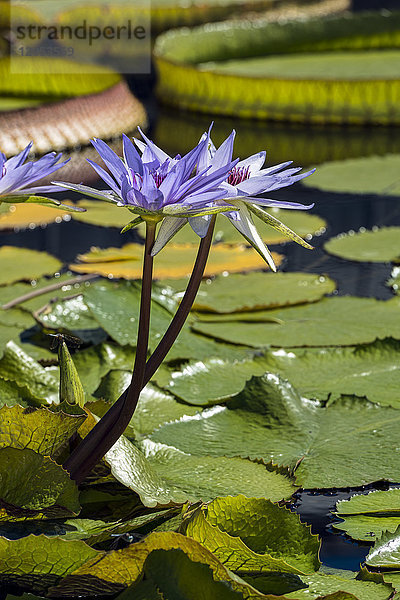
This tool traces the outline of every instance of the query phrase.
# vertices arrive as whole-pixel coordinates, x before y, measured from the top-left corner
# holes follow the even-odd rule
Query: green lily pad
[[[141,583],[147,557],[156,550],[173,551],[180,550],[192,561],[202,566],[206,565],[211,571],[214,582],[224,582],[224,588],[217,585],[214,589],[218,597],[228,600],[238,597],[256,599],[265,597],[259,592],[229,571],[221,564],[215,556],[200,544],[192,539],[174,532],[157,532],[151,534],[143,540],[119,551],[108,552],[99,560],[95,558],[91,559],[64,579],[57,587],[50,590],[51,595],[74,596],[78,590],[86,589],[87,584],[90,583],[90,589],[95,590],[97,594],[108,594],[118,591],[132,585],[132,589],[128,589],[125,597],[129,598],[138,591],[138,598],[152,598],[157,596],[148,595],[148,586],[143,587]],[[165,553],[160,558],[160,563],[170,567],[167,572],[175,574],[179,578],[171,580],[168,576],[164,581],[160,581],[155,572],[154,566],[147,571],[150,575],[153,584],[150,590],[153,594],[155,585],[153,578],[160,584],[165,592],[174,585],[179,587],[179,592],[182,592],[183,579],[188,567],[187,563],[178,562],[170,566],[170,560],[164,563]],[[203,569],[196,569],[196,581],[204,582],[205,590],[208,590],[210,583],[208,572]],[[189,590],[193,591],[193,578],[188,575]],[[175,594],[177,587],[173,588],[173,595],[169,598],[178,598]],[[234,596],[228,594],[229,590],[236,592]],[[193,565],[188,570],[193,576]],[[204,597],[211,600],[212,595]],[[140,595],[141,590],[145,595]],[[180,595],[183,599],[187,597]]]
[[[291,305],[320,300],[325,295],[334,291],[335,283],[328,277],[302,273],[258,273],[234,274],[224,277],[220,276],[211,281],[202,281],[192,310],[197,310],[215,313],[228,313],[273,308],[279,306]]]
[[[27,389],[30,397],[50,403],[53,402],[58,403],[59,399],[59,385],[57,380],[43,367],[36,361],[27,354],[14,342],[10,341],[6,346],[3,356],[0,360],[0,376],[2,379],[16,383],[19,387]]]
[[[266,354],[259,362],[263,362],[265,370],[275,372],[289,379],[299,392],[307,397],[323,401],[336,399],[343,395],[354,395],[360,397],[366,397],[370,401],[399,408],[400,367],[398,363],[398,354],[400,350],[400,343],[392,339],[387,339],[366,345],[338,348],[277,350]]]
[[[255,375],[262,376],[266,370],[265,364],[260,360],[250,358],[246,360],[238,361],[215,358],[202,361],[185,363],[179,370],[171,370],[168,378],[160,380],[156,374],[156,380],[160,386],[167,390],[183,401],[198,406],[208,406],[222,402],[241,391],[249,379]]]
[[[3,246],[0,250],[0,286],[22,280],[27,280],[36,279],[47,274],[52,274],[60,268],[62,263],[57,259],[46,253],[28,249],[10,246]]]
[[[82,415],[73,415],[62,412],[55,412],[46,408],[32,409],[26,409],[17,405],[12,407],[3,406],[0,410],[0,422],[1,426],[0,443],[0,448],[9,447],[22,449],[27,448],[47,456],[55,456],[79,427],[86,417]]]
[[[398,569],[400,565],[400,552],[399,548],[400,534],[400,527],[394,533],[384,532],[379,540],[377,540],[366,558],[366,565],[373,567]]]
[[[104,281],[104,282],[94,284],[85,292],[84,299],[92,314],[100,325],[118,344],[136,346],[140,296],[140,288],[136,283],[121,281],[117,283]],[[172,361],[178,359],[200,358],[219,355],[223,358],[227,356],[242,357],[247,353],[240,348],[219,344],[192,333],[186,324],[167,356],[166,361]],[[151,314],[149,346],[151,351],[155,349],[170,324],[172,317],[169,311],[153,300]],[[80,367],[77,362],[78,373]],[[129,312],[126,306],[130,307]]]
[[[212,323],[198,322],[192,326],[194,330],[214,338],[238,344],[244,344],[255,347],[264,347],[269,345],[283,347],[312,346],[346,346],[371,342],[378,338],[392,337],[396,339],[400,339],[399,311],[400,307],[399,300],[395,298],[388,301],[381,301],[371,298],[359,298],[347,296],[339,297],[325,298],[315,303],[254,313],[252,319],[256,318],[259,322],[253,323],[245,322],[245,313],[237,313],[235,322],[218,322],[214,318]],[[261,322],[266,317],[273,322]]]
[[[312,575],[302,576],[302,581],[309,587],[298,591],[286,594],[287,598],[298,600],[318,600],[322,598],[334,598],[332,595],[339,591],[350,594],[350,598],[357,598],[357,600],[388,600],[392,597],[393,589],[391,585],[341,577],[333,575],[316,573]]]
[[[289,498],[296,490],[291,480],[287,477],[274,471],[269,471],[263,466],[246,460],[220,457],[193,456],[162,444],[155,443],[150,440],[144,440],[140,445],[149,463],[157,474],[164,479],[171,482],[178,488],[183,490],[191,499],[207,501],[211,500],[217,496],[243,494],[247,496],[263,497],[275,501]]]
[[[82,541],[66,541],[59,537],[50,538],[43,535],[31,535],[15,540],[9,540],[4,537],[0,537],[0,556],[8,558],[0,562],[0,575],[4,584],[16,584],[23,589],[34,592],[45,593],[48,587],[57,583],[69,573],[73,571],[88,560],[98,558],[104,554],[91,548]]]
[[[150,440],[144,440],[140,445],[140,449],[126,438],[123,435],[105,455],[105,460],[111,468],[111,472],[116,479],[139,495],[144,505],[150,507],[182,504],[188,501],[209,500],[219,493],[227,494],[252,493],[258,496],[271,496],[275,499],[289,498],[295,490],[291,481],[283,475],[267,471],[264,466],[245,460],[220,457],[200,457],[181,452],[175,448],[155,443]]]
[[[394,267],[392,270],[390,279],[387,281],[387,285],[392,287],[393,291],[398,295],[400,294],[399,290],[400,276],[400,267]]]
[[[320,567],[318,556],[319,542],[316,536],[311,535],[309,528],[300,523],[298,516],[283,507],[278,506],[263,498],[248,498],[240,495],[235,497],[218,498],[196,512],[186,527],[186,534],[199,542],[214,554],[227,568],[240,574],[252,572],[278,572],[301,574],[312,573]]]
[[[29,449],[18,449],[9,447],[0,449],[0,471],[1,475],[0,492],[0,507],[0,520],[7,520],[15,518],[36,518],[40,516],[57,517],[78,513],[80,509],[78,488],[63,468],[52,460]]]
[[[325,250],[331,254],[348,260],[372,262],[389,262],[400,258],[400,227],[385,227],[371,231],[362,231],[358,233],[350,232],[330,239],[324,246]]]
[[[317,188],[321,190],[343,193],[391,195],[395,196],[400,194],[400,187],[398,175],[399,155],[389,155],[383,156],[376,156],[361,158],[350,159],[343,161],[335,161],[319,166],[318,171],[314,174],[312,178],[303,180],[303,185]]]
[[[332,525],[337,529],[345,531],[350,536],[355,539],[371,542],[381,538],[383,532],[387,531],[393,533],[400,527],[400,489],[391,489],[387,491],[375,491],[365,495],[356,495],[347,501],[340,501],[337,505],[336,509],[337,515],[345,521]]]
[[[26,311],[33,312],[44,306],[51,301],[58,300],[79,293],[91,285],[91,281],[85,281],[79,282],[79,277],[71,277],[71,273],[66,273],[56,277],[50,278],[42,278],[37,281],[35,280],[29,284],[20,282],[0,288],[0,300],[3,305],[33,292],[39,292],[43,289],[43,293],[33,298],[25,300],[16,306],[21,307]],[[58,285],[61,287],[46,292],[45,290],[53,285]],[[5,313],[6,314],[16,309],[8,309]]]
[[[126,372],[132,370],[134,359],[134,353],[131,347],[125,347],[106,342],[108,343],[99,344],[85,349],[74,354],[74,363],[77,370],[86,394],[90,395],[94,393],[99,387],[103,378],[112,370],[118,369]],[[112,398],[104,398],[108,401]],[[101,391],[99,395],[101,398]]]
[[[79,221],[86,223],[104,227],[115,227],[122,229],[128,222],[132,220],[132,213],[123,207],[119,207],[106,202],[87,199],[78,201],[77,206],[87,209],[86,212],[77,212],[73,213],[73,218]]]
[[[295,472],[296,483],[305,488],[321,488],[359,486],[379,480],[397,481],[400,458],[400,448],[394,447],[393,442],[400,417],[399,410],[383,407],[352,397],[333,402],[323,409],[318,403],[300,397],[290,384],[276,375],[268,373],[261,377],[254,377],[236,397],[230,400],[226,407],[218,406],[204,411],[199,415],[160,427],[151,437],[154,441],[167,444],[199,456],[239,456],[287,467]]]

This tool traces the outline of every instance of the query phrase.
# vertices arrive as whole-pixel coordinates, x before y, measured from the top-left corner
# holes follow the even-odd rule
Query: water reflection
[[[276,164],[291,159],[297,164],[306,166],[319,164],[329,161],[400,152],[400,136],[393,135],[393,130],[389,127],[302,126],[294,124],[252,121],[218,117],[213,126],[213,141],[220,144],[232,129],[236,129],[237,135],[235,146],[235,154],[243,158],[263,149],[267,149],[267,159],[269,164]],[[171,154],[181,153],[190,150],[198,141],[200,136],[209,127],[212,117],[162,107],[152,130],[153,139],[164,149]]]

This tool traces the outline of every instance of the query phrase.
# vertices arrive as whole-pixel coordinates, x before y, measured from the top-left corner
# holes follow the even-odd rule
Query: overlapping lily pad
[[[318,559],[319,543],[317,537],[311,535],[309,528],[299,522],[298,517],[285,508],[279,507],[264,499],[247,498],[239,495],[234,498],[217,498],[205,507],[197,511],[186,526],[186,534],[198,541],[208,549],[228,568],[239,573],[264,572],[276,572],[301,574],[312,573],[318,569],[320,564]]]
[[[366,565],[373,567],[378,567],[386,569],[398,569],[400,565],[400,552],[399,548],[400,534],[400,527],[393,533],[387,532],[383,533],[379,540],[376,541],[373,547],[370,551],[366,559]]]
[[[265,347],[269,345],[283,347],[312,346],[346,346],[371,342],[378,338],[392,337],[400,340],[400,325],[399,318],[400,304],[397,298],[385,302],[369,298],[358,298],[349,296],[326,298],[312,304],[250,313],[250,320],[259,322],[247,322],[246,313],[238,313],[233,322],[231,315],[227,323],[220,317],[221,323],[214,317],[212,323],[198,322],[192,326],[197,331],[208,336],[238,344],[245,344],[255,347]],[[269,320],[275,322],[263,322],[264,318]]]
[[[61,262],[57,259],[46,253],[28,249],[10,246],[3,246],[0,250],[0,286],[18,281],[36,279],[44,275],[52,274],[58,270],[61,266]]]
[[[200,286],[193,308],[197,310],[215,313],[229,313],[242,311],[259,310],[281,306],[298,304],[320,300],[323,296],[332,292],[335,288],[335,284],[329,277],[303,273],[251,273],[244,275],[238,274],[225,277],[220,276],[211,281],[204,281]]]
[[[266,354],[264,358],[265,370],[279,373],[290,380],[293,385],[304,395],[311,398],[321,400],[332,400],[347,395],[353,395],[367,398],[371,401],[400,408],[400,365],[398,364],[399,342],[392,339],[388,339],[370,344],[353,347],[315,349],[311,350],[279,350]]]
[[[379,540],[384,532],[395,533],[400,526],[400,489],[395,488],[387,491],[373,491],[366,495],[356,495],[347,501],[342,501],[337,504],[336,510],[337,516],[345,520],[339,523],[335,523],[334,527],[345,532],[354,539],[372,542],[371,541]]]
[[[400,258],[400,227],[385,227],[371,231],[363,231],[358,233],[350,232],[330,239],[324,246],[327,252],[334,255],[348,260],[372,262],[389,262]]]
[[[128,244],[120,248],[110,248],[106,250],[94,249],[89,253],[78,257],[83,264],[71,264],[70,268],[74,271],[81,273],[95,273],[111,278],[137,279],[141,277],[143,246],[136,244]],[[211,276],[225,271],[232,272],[239,272],[265,268],[265,262],[257,253],[241,245],[233,247],[225,244],[220,244],[212,249],[205,271],[205,276]],[[170,244],[155,258],[154,277],[159,279],[166,278],[178,278],[190,275],[197,253],[198,245],[193,244]],[[279,265],[281,261],[281,256],[273,254],[275,264]]]
[[[243,391],[228,403],[226,407],[217,406],[207,410],[198,415],[161,427],[150,437],[155,441],[167,444],[196,455],[219,456],[238,456],[289,467],[295,472],[297,484],[307,488],[320,488],[357,486],[383,479],[397,482],[400,459],[400,451],[392,442],[400,417],[399,411],[354,398],[338,400],[323,408],[319,404],[300,397],[290,384],[272,373],[259,377],[255,377],[247,383]],[[359,452],[354,453],[355,446]]]
[[[115,227],[122,229],[128,222],[132,220],[132,214],[127,209],[110,204],[106,202],[86,199],[78,201],[77,205],[82,208],[86,208],[86,212],[77,212],[72,216],[77,220],[86,223],[104,227]]]

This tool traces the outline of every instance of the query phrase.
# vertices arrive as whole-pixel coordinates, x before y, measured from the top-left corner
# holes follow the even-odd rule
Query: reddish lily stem
[[[70,477],[79,484],[119,438],[125,430],[136,408],[140,393],[143,387],[147,355],[150,319],[152,278],[153,268],[153,259],[151,252],[154,243],[156,226],[155,222],[146,222],[146,235],[143,266],[140,312],[135,362],[130,386],[123,395],[123,401],[117,418],[104,430],[104,422],[101,426],[102,420],[93,428],[81,443],[69,457],[63,466],[70,473]],[[99,441],[97,428],[101,429],[101,436]]]

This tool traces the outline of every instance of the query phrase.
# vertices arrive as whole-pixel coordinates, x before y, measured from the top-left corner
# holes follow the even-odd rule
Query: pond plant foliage
[[[207,132],[195,148],[183,157],[171,158],[144,136],[144,141],[124,139],[122,161],[99,139],[93,143],[112,175],[97,164],[92,164],[110,189],[101,191],[63,182],[58,184],[105,201],[126,223],[114,218],[113,225],[145,228],[144,257],[131,248],[94,250],[81,259],[82,275],[60,274],[61,262],[26,249],[2,248],[0,255],[1,272],[0,351],[0,580],[8,599],[24,592],[23,598],[86,598],[99,597],[143,599],[242,598],[340,600],[390,600],[400,586],[398,546],[398,489],[359,495],[337,505],[337,527],[357,539],[375,543],[359,573],[321,569],[318,540],[288,507],[298,488],[322,489],[361,486],[379,480],[398,481],[400,451],[396,442],[400,416],[398,395],[399,297],[386,302],[366,298],[334,297],[335,282],[323,274],[246,272],[228,275],[210,260],[209,279],[202,280],[209,251],[211,258],[222,242],[212,244],[212,230],[226,232],[229,224],[274,270],[276,257],[267,250],[268,234],[258,232],[253,216],[307,248],[307,220],[300,236],[282,222],[292,206],[257,196],[294,183],[301,175],[287,164],[263,170],[263,152],[241,162],[232,161],[233,134],[217,149]],[[165,259],[166,269],[152,282],[152,263],[168,253],[173,236],[186,253],[190,241],[178,239],[190,229],[201,240],[191,278],[186,279],[187,262],[182,270],[166,277],[178,254]],[[136,275],[110,277],[115,262],[124,260],[143,269],[141,282]],[[14,182],[14,196],[3,196],[8,208],[15,199],[50,204]],[[21,155],[4,167],[24,175],[40,168]],[[107,279],[92,275],[99,261],[110,265]],[[79,208],[91,211],[90,201],[82,201]],[[54,211],[74,209],[67,204]],[[319,228],[310,222],[309,234]],[[355,445],[364,459],[353,453]]]

